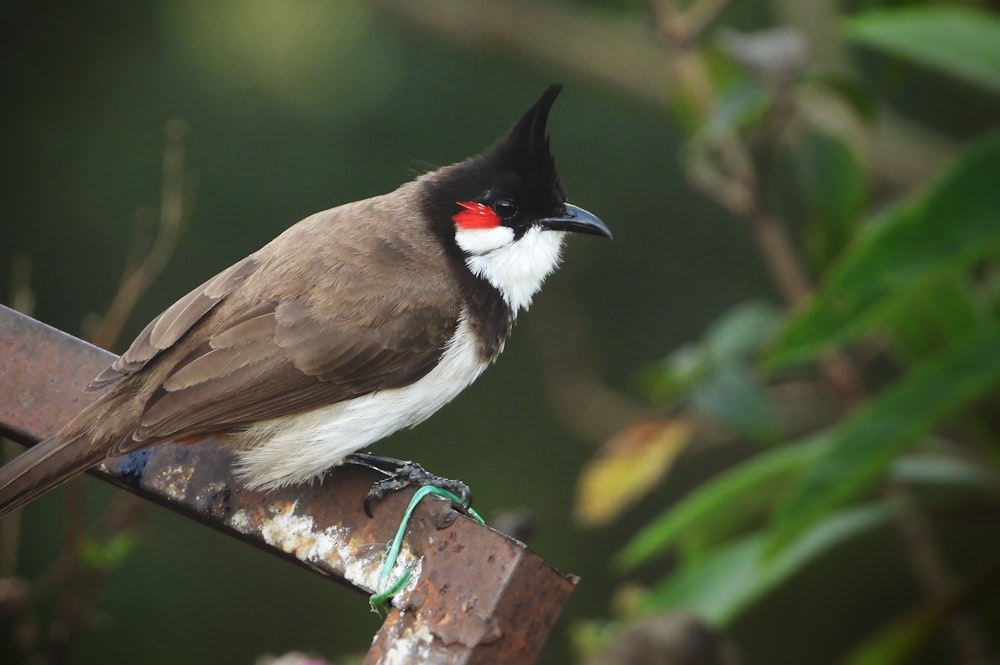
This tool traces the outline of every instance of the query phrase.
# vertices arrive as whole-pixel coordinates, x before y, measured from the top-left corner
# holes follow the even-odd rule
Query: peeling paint
[[[239,532],[245,535],[250,535],[255,531],[253,527],[253,521],[248,510],[242,509],[235,512],[229,517],[228,522],[229,526]]]
[[[175,501],[182,502],[187,498],[187,490],[195,469],[192,465],[174,464],[157,471],[154,477],[147,476],[149,486],[162,492]]]
[[[267,507],[267,515],[254,514],[244,509],[236,512],[228,519],[231,526],[242,533],[249,535],[258,534],[266,543],[311,565],[339,575],[349,582],[371,593],[375,592],[387,547],[386,543],[356,542],[350,529],[336,525],[316,530],[313,516],[297,514],[298,501],[290,502],[275,502]],[[422,568],[422,559],[415,555],[404,542],[387,586],[391,586],[407,568],[412,570],[410,580],[397,596],[401,600],[417,584]]]
[[[397,623],[394,627],[392,642],[380,660],[380,665],[410,665],[414,663],[420,663],[424,665],[433,665],[437,663],[452,663],[453,659],[445,656],[440,649],[434,646],[435,637],[429,628],[426,622],[418,619],[404,627]]]

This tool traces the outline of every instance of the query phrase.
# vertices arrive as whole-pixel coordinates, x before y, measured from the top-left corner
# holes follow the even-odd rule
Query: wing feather
[[[103,388],[145,367],[148,362],[173,345],[244,280],[258,268],[259,264],[253,257],[248,257],[209,280],[183,297],[148,324],[125,352],[91,382],[87,389],[91,391]]]
[[[118,454],[155,442],[200,434],[237,431],[251,423],[293,414],[376,391],[404,386],[426,375],[436,365],[456,330],[462,309],[460,295],[447,287],[449,266],[441,248],[429,234],[406,231],[377,238],[363,229],[346,228],[351,213],[341,208],[307,218],[251,257],[214,278],[172,307],[142,333],[123,358],[102,375],[106,384],[142,367],[150,369],[134,376],[146,397],[133,433],[118,446]],[[402,219],[396,225],[417,224],[420,220]],[[363,203],[377,208],[378,198]]]

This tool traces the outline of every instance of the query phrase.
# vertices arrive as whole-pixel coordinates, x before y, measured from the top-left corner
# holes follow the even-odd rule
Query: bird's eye
[[[508,199],[500,199],[494,203],[492,207],[499,217],[504,220],[509,220],[516,216],[518,211],[517,205],[512,201]]]

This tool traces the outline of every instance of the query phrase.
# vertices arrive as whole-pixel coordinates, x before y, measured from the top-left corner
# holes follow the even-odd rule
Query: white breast
[[[456,233],[456,240],[461,248],[467,253],[466,264],[473,273],[487,280],[499,290],[515,314],[522,309],[526,309],[546,278],[558,265],[565,233],[560,231],[545,230],[536,226],[529,229],[515,242],[511,229],[504,227],[481,230],[461,230]]]
[[[433,370],[416,382],[406,387],[384,390],[301,414],[256,423],[245,433],[251,447],[238,453],[237,471],[248,487],[265,489],[311,481],[320,477],[350,453],[366,447],[401,429],[420,423],[450,401],[479,376],[488,364],[479,358],[475,336],[464,318],[460,320],[456,335]]]

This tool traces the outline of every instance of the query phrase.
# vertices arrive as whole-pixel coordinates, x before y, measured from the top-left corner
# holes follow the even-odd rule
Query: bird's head
[[[597,216],[569,203],[550,151],[546,128],[547,116],[562,86],[552,85],[541,97],[500,140],[481,154],[431,174],[428,183],[428,208],[436,226],[462,254],[469,269],[498,289],[514,311],[527,307],[543,280],[558,264],[562,242],[568,231],[611,238],[610,230]]]

